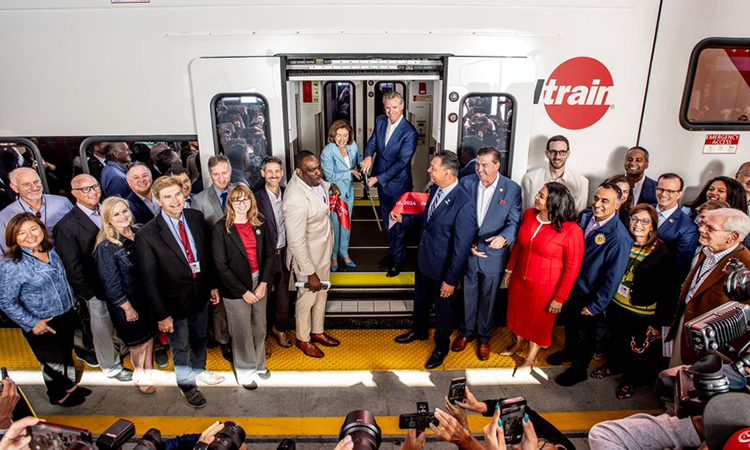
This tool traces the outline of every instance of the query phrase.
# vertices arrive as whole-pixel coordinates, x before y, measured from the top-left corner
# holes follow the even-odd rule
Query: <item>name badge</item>
[[[627,286],[623,284],[620,284],[617,290],[617,293],[626,298],[629,298],[631,289]]]
[[[200,262],[198,261],[190,263],[189,264],[192,274],[199,274],[201,270],[200,267]]]

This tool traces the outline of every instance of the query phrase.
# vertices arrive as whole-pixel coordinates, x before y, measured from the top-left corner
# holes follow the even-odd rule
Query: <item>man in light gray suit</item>
[[[223,155],[216,155],[209,158],[208,167],[212,184],[194,197],[192,201],[192,208],[201,211],[209,228],[213,227],[215,223],[224,217],[232,170],[231,165],[227,157]],[[222,354],[228,361],[232,360],[230,340],[225,308],[222,301],[213,307],[213,339],[221,345]]]
[[[452,345],[452,350],[458,352],[463,351],[474,338],[478,337],[479,341],[477,356],[480,360],[487,360],[490,355],[489,339],[492,329],[496,294],[507,262],[510,244],[515,240],[521,216],[521,189],[518,184],[499,174],[501,153],[493,147],[486,147],[479,150],[476,160],[476,174],[464,177],[460,182],[470,194],[475,206],[476,215],[472,218],[466,217],[466,226],[474,226],[476,230],[475,241],[471,251],[464,280],[464,303],[465,319],[459,336]]]

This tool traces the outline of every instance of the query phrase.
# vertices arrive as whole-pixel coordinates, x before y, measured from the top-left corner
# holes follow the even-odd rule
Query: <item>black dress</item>
[[[95,249],[95,257],[100,278],[104,287],[106,300],[111,319],[119,337],[129,346],[135,346],[150,340],[156,333],[156,324],[151,315],[148,306],[144,304],[138,294],[135,261],[135,245],[134,241],[121,236],[120,241],[122,245],[118,246],[108,241],[101,242]],[[127,300],[138,313],[138,319],[132,322],[128,322],[124,311],[121,307]]]

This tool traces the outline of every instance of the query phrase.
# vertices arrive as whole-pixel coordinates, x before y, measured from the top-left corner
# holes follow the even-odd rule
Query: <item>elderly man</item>
[[[65,268],[68,281],[79,302],[88,309],[89,316],[82,315],[82,324],[84,354],[78,349],[77,353],[90,364],[87,353],[94,351],[99,365],[104,373],[109,377],[121,381],[131,381],[132,371],[125,369],[114,343],[114,329],[108,310],[94,257],[94,250],[97,236],[102,226],[102,220],[99,214],[100,187],[93,175],[81,174],[71,180],[71,193],[76,200],[76,206],[63,217],[55,228],[56,247]]]
[[[282,205],[288,248],[286,265],[291,265],[297,281],[306,285],[297,289],[296,312],[296,345],[305,355],[316,358],[322,358],[324,353],[315,343],[332,347],[339,346],[339,341],[325,333],[324,324],[327,296],[327,291],[320,282],[330,280],[330,261],[333,245],[333,233],[329,215],[329,184],[323,180],[319,159],[309,151],[300,151],[295,159],[295,172],[286,189]]]
[[[683,197],[683,179],[674,173],[666,173],[659,176],[656,189],[657,200],[658,226],[657,232],[659,237],[670,249],[674,256],[677,272],[680,279],[686,275],[693,259],[698,242],[698,232],[692,219],[679,208],[679,200]]]
[[[683,324],[729,301],[724,289],[724,284],[728,275],[723,270],[729,260],[735,257],[750,268],[750,251],[741,244],[750,231],[750,218],[742,212],[735,209],[723,208],[703,212],[698,226],[699,242],[702,248],[687,278],[683,284],[677,305],[677,311],[666,340],[674,340],[673,352],[670,368],[681,364],[693,364],[698,356],[689,347],[682,330]]]
[[[562,183],[568,187],[575,200],[577,212],[585,209],[587,205],[589,182],[587,178],[574,172],[566,166],[570,153],[570,147],[568,139],[560,134],[548,139],[545,152],[549,163],[542,167],[530,170],[523,176],[521,184],[524,202],[524,210],[533,207],[535,195],[547,182],[554,181]]]
[[[104,150],[107,162],[102,171],[101,178],[101,185],[103,189],[103,193],[105,197],[114,196],[118,196],[122,198],[127,198],[131,191],[127,181],[126,170],[126,166],[131,162],[131,151],[126,142],[108,142],[105,146]]]
[[[153,182],[152,191],[162,210],[155,218],[141,228],[136,235],[136,260],[145,302],[150,305],[160,331],[167,333],[169,344],[172,351],[177,383],[188,404],[196,408],[202,408],[208,403],[197,387],[196,380],[211,385],[223,382],[223,377],[206,370],[206,348],[208,325],[208,300],[215,304],[219,302],[219,294],[214,277],[209,245],[210,240],[203,216],[198,210],[185,209],[181,182],[173,177],[162,177]]]
[[[634,200],[632,204],[634,205],[642,203],[653,205],[657,204],[656,195],[656,181],[646,176],[645,171],[649,165],[649,153],[645,148],[638,146],[630,148],[626,154],[624,163],[625,175],[631,185],[633,186],[631,195]]]
[[[129,165],[127,171],[127,177],[128,185],[132,192],[128,195],[127,199],[130,205],[130,209],[136,223],[145,224],[161,211],[158,203],[154,200],[151,193],[152,179],[151,173],[146,165],[140,162],[134,162]]]
[[[744,162],[739,168],[735,176],[736,180],[740,182],[745,190],[746,196],[747,207],[746,212],[750,214],[750,162]]]
[[[367,182],[369,188],[377,186],[382,218],[385,222],[401,195],[412,190],[411,162],[417,146],[418,134],[414,126],[404,118],[404,100],[397,91],[385,93],[383,99],[386,115],[377,117],[374,130],[364,151],[364,159],[361,165],[363,171],[369,175]],[[387,269],[387,277],[394,277],[399,274],[405,260],[405,232],[403,227],[391,227],[388,232],[390,255],[382,260]],[[376,154],[376,158],[373,165],[373,158]]]
[[[42,182],[36,172],[30,168],[18,168],[9,173],[10,188],[18,195],[18,199],[5,207],[0,213],[0,249],[3,253],[7,250],[4,237],[8,223],[15,215],[26,212],[35,214],[47,227],[51,234],[56,225],[73,207],[70,201],[62,196],[43,194]]]
[[[584,231],[585,243],[582,267],[569,299],[565,304],[562,311],[566,319],[565,330],[565,349],[548,356],[548,363],[556,365],[566,361],[572,361],[572,366],[556,377],[555,382],[563,386],[572,386],[588,379],[587,368],[594,353],[597,339],[597,331],[605,322],[604,312],[615,294],[626,269],[633,241],[627,229],[618,218],[617,212],[622,200],[622,192],[616,184],[602,183],[593,194],[592,207],[580,215],[579,224]]]

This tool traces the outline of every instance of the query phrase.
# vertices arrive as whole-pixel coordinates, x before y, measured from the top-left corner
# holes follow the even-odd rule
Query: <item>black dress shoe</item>
[[[435,369],[439,367],[443,364],[446,354],[438,351],[434,351],[430,357],[425,365],[425,369]]]
[[[91,352],[90,353],[84,352],[76,353],[77,358],[83,361],[88,366],[92,368],[96,368],[100,366],[97,359],[95,353]]]
[[[233,362],[233,356],[231,344],[221,344],[221,352],[224,359],[229,362]]]
[[[589,379],[585,370],[581,372],[571,367],[566,370],[555,378],[555,382],[560,386],[569,387],[573,386]]]
[[[408,332],[400,335],[395,338],[395,342],[402,344],[407,344],[412,342],[416,340],[424,341],[428,339],[428,336],[419,335],[413,331]]]
[[[258,388],[258,386],[256,382],[254,381],[252,381],[248,384],[243,384],[242,387],[247,390],[254,390]]]
[[[395,277],[399,275],[401,271],[399,267],[397,266],[393,266],[388,269],[385,276],[390,278]]]

